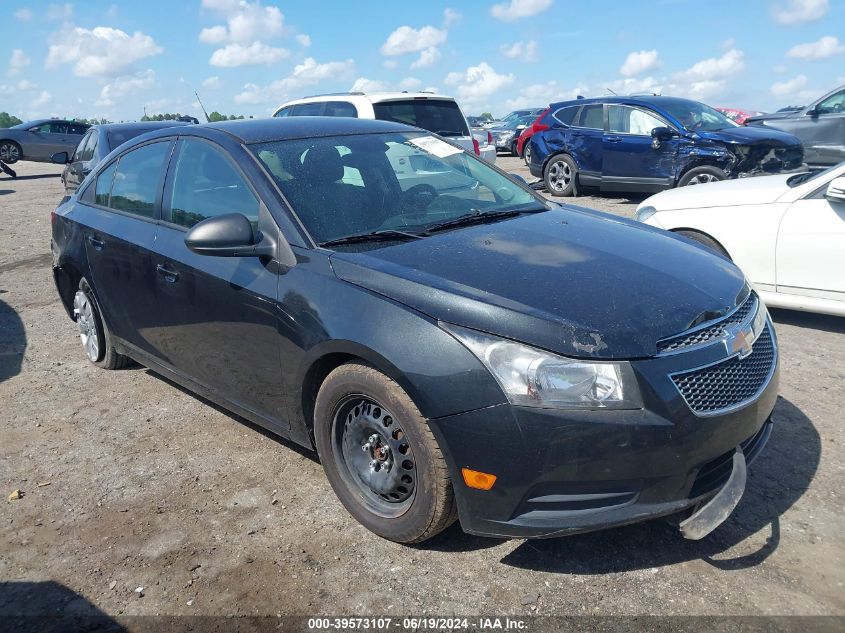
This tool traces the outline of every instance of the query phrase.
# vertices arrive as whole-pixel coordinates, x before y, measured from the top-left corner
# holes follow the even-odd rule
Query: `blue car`
[[[555,196],[577,195],[579,186],[599,187],[604,191],[653,192],[675,187],[711,182],[732,178],[804,169],[802,142],[794,135],[774,130],[738,126],[714,108],[692,100],[659,96],[633,96],[580,99],[552,104],[546,115],[538,122],[538,131],[530,140],[530,170],[532,175],[543,178],[548,191]]]

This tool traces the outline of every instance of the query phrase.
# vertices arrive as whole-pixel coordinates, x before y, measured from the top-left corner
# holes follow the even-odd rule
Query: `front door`
[[[275,262],[268,258],[248,257],[223,257],[199,255],[189,250],[184,243],[186,231],[200,220],[229,213],[241,213],[262,230],[278,230],[245,177],[222,148],[203,139],[181,139],[172,160],[164,195],[164,222],[159,228],[151,264],[155,271],[155,289],[156,321],[150,332],[156,356],[164,363],[243,408],[279,424],[279,431],[287,433],[287,422],[279,422],[284,401],[276,304],[279,275]]]
[[[608,125],[603,137],[603,163],[601,189],[606,190],[637,191],[650,191],[673,186],[674,163],[676,159],[679,137],[660,142],[655,148],[650,131],[657,127],[670,127],[669,124],[653,113],[641,108],[624,105],[607,104]]]

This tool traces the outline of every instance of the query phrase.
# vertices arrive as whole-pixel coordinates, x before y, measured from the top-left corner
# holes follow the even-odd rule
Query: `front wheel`
[[[544,184],[549,193],[554,196],[572,196],[577,175],[577,167],[574,161],[570,156],[561,154],[554,157],[548,162],[544,171]]]
[[[716,167],[710,166],[701,166],[689,170],[682,176],[678,184],[679,187],[716,182],[727,179],[727,174],[722,170]]]
[[[7,164],[13,164],[22,158],[22,153],[21,148],[15,141],[2,141],[0,144],[0,160]]]
[[[356,520],[381,537],[400,543],[417,543],[431,538],[454,522],[456,515],[454,494],[444,457],[424,418],[407,394],[392,380],[373,368],[358,362],[352,362],[336,368],[324,381],[316,398],[314,429],[318,452],[329,482],[343,505]]]

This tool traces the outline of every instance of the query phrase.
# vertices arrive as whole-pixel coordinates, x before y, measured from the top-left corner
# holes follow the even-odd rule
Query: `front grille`
[[[702,345],[724,337],[727,331],[736,326],[744,323],[756,314],[759,301],[753,291],[743,304],[725,318],[717,323],[709,325],[658,341],[657,346],[661,353],[673,352],[685,348]]]
[[[773,371],[776,360],[775,347],[769,323],[754,343],[751,354],[742,359],[736,356],[722,362],[692,371],[672,375],[672,380],[693,412],[702,415],[713,415],[741,405],[754,399],[766,384]]]
[[[732,471],[734,450],[731,450],[702,466],[699,470],[688,497],[693,499],[719,489],[726,483]],[[772,427],[772,421],[767,421],[755,434],[743,441],[740,445],[745,457],[746,464],[751,464],[765,445],[771,433]]]

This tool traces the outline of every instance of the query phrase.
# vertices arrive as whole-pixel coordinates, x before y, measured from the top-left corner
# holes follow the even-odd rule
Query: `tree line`
[[[0,129],[7,128],[23,123],[23,121],[17,117],[6,112],[0,112]],[[180,119],[183,115],[176,113],[163,113],[165,114],[144,115],[140,121],[163,121],[176,120]],[[245,119],[244,115],[227,115],[214,111],[208,115],[210,122]],[[113,122],[104,118],[78,118],[74,120],[80,123],[91,125],[112,123]],[[252,119],[254,117],[250,116],[248,118]]]

